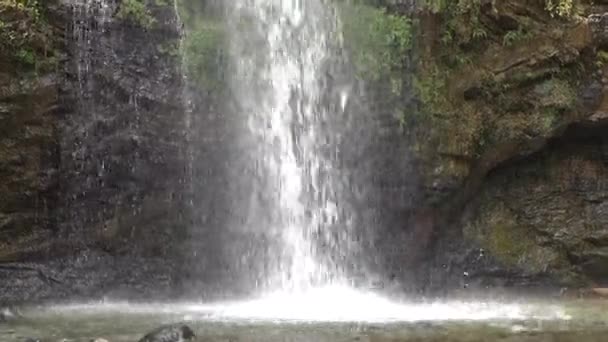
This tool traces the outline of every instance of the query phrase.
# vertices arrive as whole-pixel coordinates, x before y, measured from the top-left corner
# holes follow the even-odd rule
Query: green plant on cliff
[[[180,46],[179,41],[169,41],[163,43],[157,44],[156,49],[160,54],[170,57],[178,57],[180,54]]]
[[[17,10],[26,13],[30,16],[36,21],[39,21],[41,18],[41,5],[38,0],[0,0],[0,7],[3,11],[8,10]]]
[[[19,64],[19,70],[25,69],[26,70],[33,68],[37,71],[49,69],[55,66],[56,62],[52,45],[52,31],[50,25],[46,22],[44,14],[46,9],[42,2],[34,0],[0,0],[0,57],[7,58]]]
[[[453,14],[472,12],[478,12],[480,5],[480,0],[422,0],[421,3],[422,8],[424,8],[434,13]],[[568,18],[576,14],[577,6],[577,0],[544,0],[544,9],[548,11],[553,16]],[[494,5],[496,0],[492,0],[492,4]]]
[[[458,44],[470,44],[483,41],[488,37],[488,32],[481,19],[481,4],[480,0],[457,0],[459,1],[446,2],[443,6],[441,12],[443,16],[443,36],[442,41],[446,46],[450,43],[458,42]]]
[[[15,55],[20,62],[27,65],[32,65],[32,66],[36,64],[36,58],[35,53],[31,50],[29,49],[23,48],[19,50],[18,50]]]
[[[507,32],[503,37],[503,46],[512,46],[519,42],[526,41],[532,38],[532,34],[528,31],[522,26],[521,26],[516,30],[512,30]]]
[[[416,76],[413,81],[414,89],[422,103],[424,111],[430,114],[444,114],[449,109],[449,105],[447,102],[447,75],[435,64],[430,64],[424,71],[424,73]]]
[[[447,7],[448,1],[449,0],[425,0],[421,1],[421,6],[426,9],[434,13],[438,13],[443,11]]]
[[[151,28],[156,21],[152,16],[145,3],[141,0],[123,0],[120,4],[116,17],[123,20],[130,20],[147,29]]]
[[[477,11],[480,5],[480,0],[422,0],[421,3],[422,8],[424,8],[434,13],[447,12],[454,12],[465,13],[473,11]]]
[[[601,50],[597,52],[597,60],[596,64],[598,68],[601,68],[607,65],[608,65],[608,51],[602,50]]]
[[[412,44],[412,23],[410,19],[398,14],[389,13],[384,9],[368,5],[349,5],[345,4],[340,6],[340,9],[346,48],[351,52],[357,73],[361,78],[371,81],[378,81],[382,79],[390,79],[393,88],[396,92],[400,87],[394,87],[397,81],[395,73],[402,70]]]
[[[575,12],[575,0],[545,0],[545,9],[553,16],[565,17],[565,18],[573,16]]]
[[[221,90],[223,83],[223,73],[225,61],[224,54],[225,31],[223,25],[215,19],[209,18],[205,18],[188,31],[183,45],[185,56],[186,68],[191,81],[205,89],[211,91]]]

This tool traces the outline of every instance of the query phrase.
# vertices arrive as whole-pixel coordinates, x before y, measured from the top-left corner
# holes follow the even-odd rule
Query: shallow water
[[[278,295],[264,299],[245,302],[207,305],[199,304],[149,304],[107,303],[77,304],[48,307],[30,307],[22,310],[23,317],[9,323],[0,323],[0,341],[23,341],[27,338],[39,338],[43,341],[88,341],[93,338],[102,337],[112,342],[136,341],[149,331],[163,324],[186,322],[196,331],[199,341],[291,341],[376,341],[561,341],[608,341],[608,301],[534,302],[470,302],[394,303],[376,296],[348,293],[342,297],[330,291],[311,297],[290,297]]]

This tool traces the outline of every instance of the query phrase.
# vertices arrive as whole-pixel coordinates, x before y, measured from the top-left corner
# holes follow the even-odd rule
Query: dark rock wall
[[[37,278],[37,269],[14,263],[33,258],[44,260],[49,246],[48,242],[57,231],[57,220],[58,184],[57,180],[59,153],[58,141],[59,136],[57,117],[61,113],[60,96],[61,74],[55,60],[61,58],[61,50],[66,51],[62,38],[62,28],[65,18],[55,2],[49,2],[48,23],[43,25],[35,21],[33,12],[6,5],[0,9],[0,17],[3,23],[2,34],[2,46],[0,54],[0,113],[2,124],[2,132],[0,140],[0,171],[2,178],[0,206],[0,302],[10,300],[22,300],[33,294],[32,290],[42,286],[49,286],[48,278]],[[7,38],[11,34],[34,37],[30,39],[17,40],[9,46]],[[30,274],[35,278],[33,282],[29,282]],[[29,48],[39,44],[40,49]]]
[[[64,57],[56,69],[28,83],[20,76],[13,76],[8,82],[27,85],[7,95],[2,117],[15,124],[4,140],[6,158],[2,158],[6,178],[3,206],[0,252],[0,301],[107,295],[145,298],[155,294],[168,294],[181,270],[175,267],[185,255],[178,246],[185,238],[189,220],[186,193],[188,162],[185,146],[185,112],[182,97],[183,81],[178,54],[181,31],[172,3],[150,2],[147,15],[154,19],[150,27],[131,17],[117,17],[121,1],[74,1],[45,7],[59,41],[56,47]]]
[[[74,105],[66,109],[65,119],[62,123],[61,160],[61,172],[62,196],[65,200],[61,233],[95,241],[101,238],[121,241],[124,249],[143,248],[154,254],[165,254],[163,239],[155,234],[166,234],[172,231],[171,226],[179,222],[163,221],[179,210],[184,190],[186,161],[183,141],[185,135],[184,106],[182,102],[182,80],[178,53],[180,35],[179,26],[172,6],[166,5],[150,8],[151,15],[156,20],[150,28],[142,28],[140,23],[113,17],[118,5],[110,2],[106,15],[93,8],[81,8],[77,5],[72,9],[73,24],[67,30],[70,52],[66,73],[65,101]],[[103,234],[102,238],[78,233],[89,226]],[[142,243],[131,247],[125,239],[136,239]]]

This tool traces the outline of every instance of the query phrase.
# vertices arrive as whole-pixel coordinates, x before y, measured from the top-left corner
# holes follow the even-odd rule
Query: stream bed
[[[366,303],[357,309],[357,302],[350,303],[351,307],[335,308],[339,303],[328,303],[326,308],[319,308],[317,313],[301,307],[299,302],[257,301],[211,305],[195,304],[154,304],[98,303],[22,308],[20,318],[0,324],[0,341],[26,341],[32,339],[47,342],[65,341],[88,342],[96,338],[103,338],[111,342],[136,342],[145,334],[161,325],[185,322],[194,329],[198,341],[258,341],[262,342],[279,341],[360,341],[364,342],[405,341],[552,341],[566,342],[608,341],[608,301],[581,301],[521,303],[457,302],[402,304],[381,303],[377,305]],[[285,318],[286,311],[293,313]]]

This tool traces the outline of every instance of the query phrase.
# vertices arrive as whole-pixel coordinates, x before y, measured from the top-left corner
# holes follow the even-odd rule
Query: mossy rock
[[[507,267],[521,269],[531,274],[541,273],[562,262],[560,254],[549,248],[539,246],[531,229],[519,223],[516,216],[500,201],[484,204],[480,210],[481,215],[474,221],[464,227],[464,238],[475,241],[485,248],[488,252]]]

